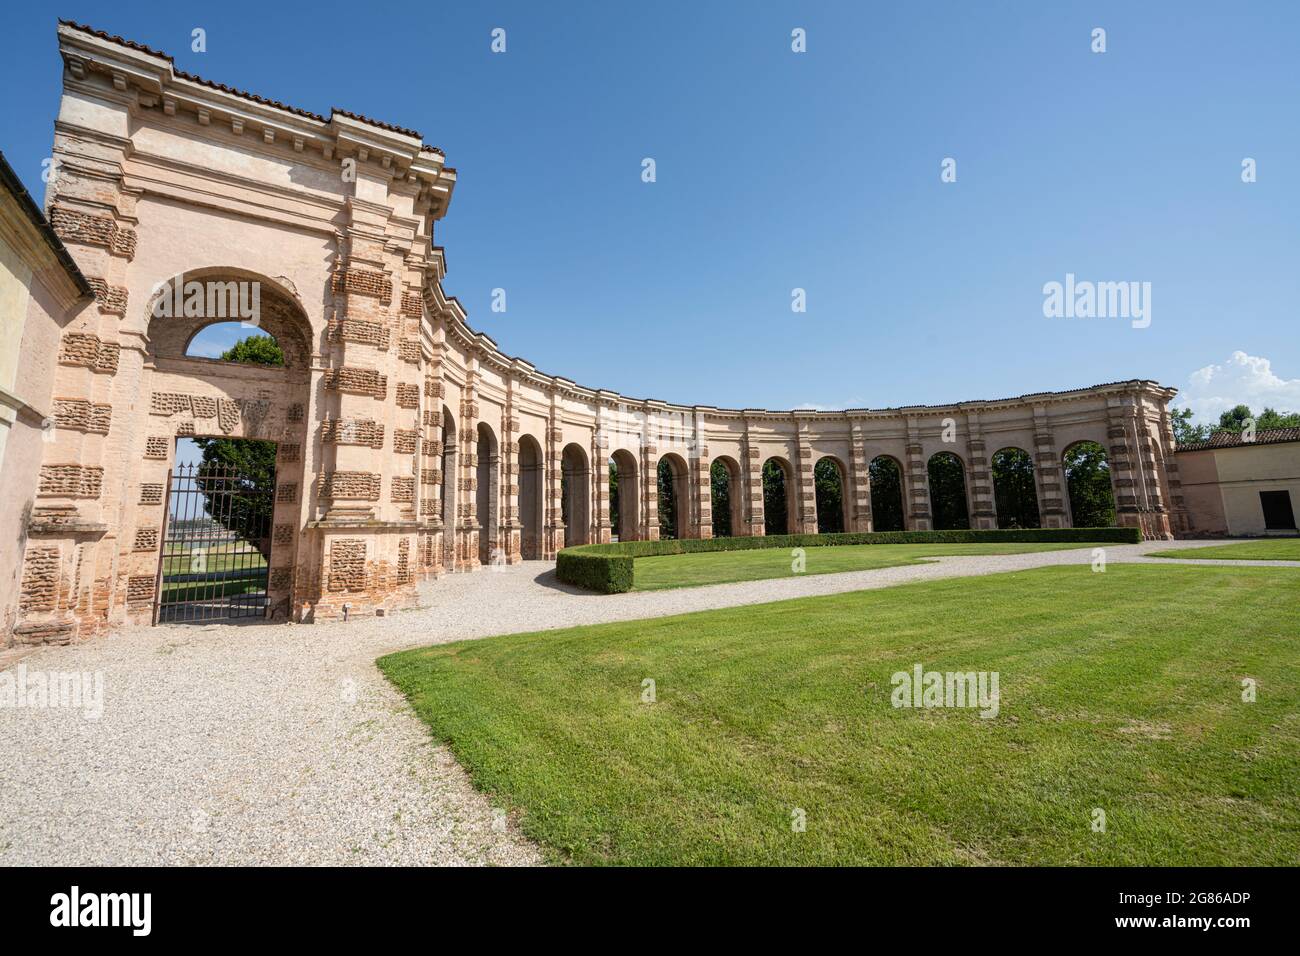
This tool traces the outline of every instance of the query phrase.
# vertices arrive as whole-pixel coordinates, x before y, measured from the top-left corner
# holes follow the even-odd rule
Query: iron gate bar
[[[159,578],[155,608],[155,622],[187,622],[266,616],[269,609],[269,565],[271,514],[274,504],[274,477],[266,482],[226,464],[179,465],[169,475],[159,563]]]

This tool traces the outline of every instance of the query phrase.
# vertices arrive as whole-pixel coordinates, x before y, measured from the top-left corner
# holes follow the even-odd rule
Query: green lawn
[[[695,553],[638,558],[634,562],[634,590],[653,590],[793,576],[793,560],[791,548],[762,549]],[[1100,543],[983,543],[979,544],[907,544],[828,546],[804,549],[806,566],[802,574],[821,574],[873,569],[919,563],[928,558],[958,555],[1001,555],[1043,551],[1100,547]]]
[[[1300,561],[1300,538],[1287,538],[1285,539],[1265,539],[1243,543],[1154,552],[1149,555],[1155,557],[1197,559],[1254,560],[1279,560]]]
[[[378,664],[471,774],[556,859],[588,864],[1287,864],[1300,860],[1300,576],[1256,567],[1112,566],[1103,574],[1083,565],[933,582],[673,617],[469,641],[386,656]],[[968,709],[897,709],[891,706],[891,675],[920,663],[927,669],[998,671],[1001,712],[989,720]],[[1258,701],[1242,702],[1244,677],[1258,681]],[[641,702],[646,678],[656,681],[656,702]],[[1094,807],[1106,813],[1105,833],[1091,829]],[[792,830],[795,810],[805,812],[806,831]]]

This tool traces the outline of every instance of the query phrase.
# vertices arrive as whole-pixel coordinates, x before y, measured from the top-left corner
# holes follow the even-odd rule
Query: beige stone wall
[[[1160,537],[1185,525],[1166,407],[1173,392],[1148,381],[950,406],[829,412],[722,409],[631,399],[543,373],[471,329],[460,303],[443,293],[444,256],[434,242],[434,225],[447,211],[457,174],[413,133],[338,113],[318,118],[177,76],[167,58],[67,26],[59,28],[65,87],[53,148],[61,170],[49,196],[51,221],[97,289],[98,301],[72,318],[55,350],[53,397],[67,412],[43,453],[26,557],[32,585],[19,585],[30,634],[90,634],[116,623],[150,621],[167,479],[177,435],[204,434],[267,438],[280,444],[271,583],[272,599],[288,618],[305,621],[398,608],[414,602],[416,579],[530,557],[551,558],[564,544],[659,536],[658,465],[672,463],[681,535],[711,536],[710,466],[721,459],[733,474],[733,534],[762,534],[762,463],[777,458],[787,475],[789,531],[817,530],[813,470],[821,457],[834,457],[843,476],[847,529],[873,529],[868,465],[878,455],[892,456],[902,467],[907,528],[932,527],[925,463],[940,451],[963,461],[972,527],[997,527],[989,461],[1001,447],[1019,447],[1034,457],[1043,526],[1071,523],[1060,457],[1076,440],[1098,441],[1110,454],[1120,522]],[[268,330],[286,347],[286,369],[253,369],[184,356],[186,343],[210,319],[159,317],[151,306],[178,278],[259,282]],[[611,527],[608,482],[611,456],[622,462],[624,524]]]

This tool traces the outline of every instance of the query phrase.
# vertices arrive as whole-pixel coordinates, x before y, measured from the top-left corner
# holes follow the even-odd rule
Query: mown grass
[[[1233,544],[1165,551],[1151,552],[1149,556],[1169,558],[1199,559],[1250,560],[1279,560],[1300,561],[1300,538],[1287,538],[1283,539],[1269,539]]]
[[[1086,564],[920,584],[663,618],[469,641],[389,655],[378,664],[472,775],[557,860],[589,864],[1295,864],[1300,849],[1300,576],[1264,568],[1115,566],[1096,574]],[[891,675],[920,663],[927,669],[998,671],[1001,697],[998,717],[982,720],[974,710],[893,708]],[[1258,701],[1242,702],[1243,677],[1257,681]],[[656,702],[642,702],[644,679],[655,680]],[[1105,811],[1105,833],[1092,830],[1095,809]],[[795,810],[805,813],[806,831],[793,832]]]
[[[792,549],[763,549],[720,552],[708,552],[635,558],[633,590],[655,590],[794,576]],[[977,544],[897,544],[830,546],[803,549],[805,565],[800,574],[822,574],[873,569],[920,563],[928,558],[962,555],[1002,555],[1044,551],[1100,547],[1098,543],[981,543]]]

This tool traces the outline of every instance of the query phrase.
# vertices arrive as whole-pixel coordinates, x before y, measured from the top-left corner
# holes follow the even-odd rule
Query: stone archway
[[[659,494],[658,513],[660,521],[659,538],[681,540],[689,537],[690,520],[689,469],[684,459],[672,452],[660,457],[657,467],[658,490]]]
[[[819,459],[814,466],[814,492],[818,533],[843,533],[849,529],[849,501],[847,471],[843,463],[836,456],[828,455]]]
[[[611,502],[617,509],[617,522],[613,529],[620,542],[638,540],[640,536],[640,497],[638,491],[638,473],[636,457],[627,449],[618,449],[610,456],[611,486]]]
[[[766,535],[795,534],[799,532],[799,524],[794,471],[788,460],[774,455],[765,461],[762,468],[762,484]]]
[[[561,492],[562,518],[564,525],[564,546],[569,547],[588,543],[590,539],[590,504],[591,500],[590,471],[587,454],[579,444],[571,443],[565,446],[561,454]]]
[[[505,558],[500,539],[499,448],[495,434],[487,423],[480,421],[477,426],[476,464],[475,471],[475,505],[477,519],[480,527],[478,544],[480,564],[487,565],[504,562]]]
[[[740,536],[746,533],[744,518],[744,496],[739,462],[729,456],[721,455],[714,459],[710,467],[710,498],[714,537],[725,537]]]
[[[542,518],[545,512],[544,497],[545,483],[542,450],[539,442],[530,435],[525,434],[520,437],[518,458],[519,480],[519,515],[521,526],[521,553],[524,560],[536,560],[544,557],[543,524]]]
[[[158,553],[179,540],[168,525],[183,520],[178,505],[186,479],[176,467],[177,439],[201,439],[203,461],[221,462],[229,475],[219,484],[240,487],[239,469],[251,467],[248,453],[272,442],[274,485],[256,493],[266,496],[268,516],[258,520],[266,564],[266,616],[273,620],[288,620],[310,586],[296,579],[295,568],[312,563],[301,554],[304,513],[304,450],[308,443],[306,410],[310,400],[312,335],[310,323],[294,292],[275,280],[243,270],[218,268],[189,271],[161,285],[147,304],[146,347],[140,390],[147,411],[140,423],[142,454],[130,467],[127,514],[135,523],[133,556],[159,567]],[[213,529],[229,525],[225,537],[246,532],[233,526],[224,512],[252,493],[250,489],[243,497],[206,495],[206,502],[184,520],[207,522]],[[230,324],[231,348],[220,357],[189,354],[196,336],[222,323]],[[323,430],[322,441],[341,445],[373,442],[373,423],[336,424]],[[251,344],[271,338],[283,362],[277,366],[255,356]],[[163,586],[175,557],[161,561]],[[215,577],[228,572],[218,566],[204,573]],[[190,483],[198,472],[189,467]]]

